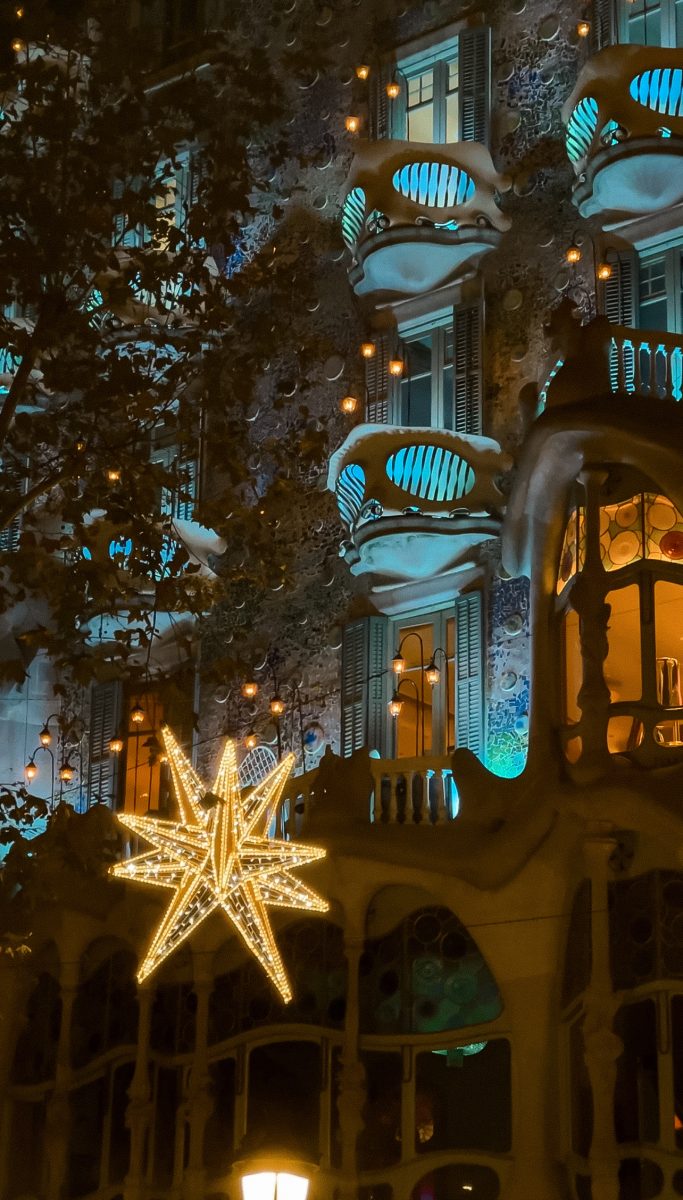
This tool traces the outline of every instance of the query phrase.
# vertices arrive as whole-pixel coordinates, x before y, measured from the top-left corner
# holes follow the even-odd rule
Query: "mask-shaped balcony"
[[[599,215],[608,225],[640,215],[663,211],[683,201],[683,50],[624,45],[606,47],[587,62],[563,110],[567,151],[577,177],[572,194],[581,216]]]
[[[335,493],[341,518],[349,534],[340,549],[353,574],[371,574],[376,587],[432,578],[474,562],[481,543],[499,534],[500,514],[504,499],[496,480],[510,468],[511,460],[492,439],[427,428],[406,428],[372,425],[358,425],[330,461],[328,488]]]
[[[349,277],[357,295],[371,295],[387,302],[432,291],[458,278],[473,262],[498,245],[504,232],[508,230],[512,221],[499,210],[496,194],[509,190],[511,179],[496,172],[489,152],[484,146],[470,142],[439,145],[383,140],[362,144],[352,164],[342,211],[342,233],[353,259]]]

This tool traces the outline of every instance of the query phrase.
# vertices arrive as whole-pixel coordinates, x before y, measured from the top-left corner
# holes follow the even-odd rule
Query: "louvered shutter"
[[[455,604],[456,626],[456,651],[455,674],[456,702],[456,746],[469,748],[481,759],[483,752],[484,737],[483,684],[483,663],[482,596],[480,592],[472,592],[457,599]]]
[[[384,738],[384,708],[386,680],[386,618],[374,616],[353,621],[344,628],[342,644],[342,722],[341,745],[342,753],[346,758],[361,747],[382,751]]]
[[[381,66],[374,75],[374,81],[372,91],[371,133],[375,140],[396,136],[391,126],[391,118],[390,101],[386,93],[386,86],[390,79],[390,72],[388,66]]]
[[[608,251],[606,257],[612,268],[611,278],[600,285],[600,309],[608,318],[610,322],[632,328],[638,326],[638,281],[637,258],[635,252],[631,249],[617,252]]]
[[[180,520],[192,520],[197,496],[197,460],[187,460],[179,464],[179,469],[183,476],[183,481],[176,499],[174,516]]]
[[[4,529],[0,530],[0,552],[13,552],[18,549],[21,529],[21,521],[20,517],[15,517]]]
[[[110,752],[109,743],[118,731],[121,709],[121,684],[117,681],[110,681],[105,683],[93,684],[91,688],[90,707],[90,741],[89,752],[90,760],[88,796],[89,802],[101,801],[115,807],[117,798],[117,780],[118,756]]]
[[[375,337],[376,352],[373,357],[365,360],[366,380],[366,421],[370,423],[388,423],[390,419],[391,379],[389,375],[388,368],[392,344],[388,334]]]
[[[482,334],[483,325],[481,308],[478,304],[456,309],[454,313],[454,367],[453,371],[455,432],[479,435],[482,431],[483,359]]]
[[[491,47],[490,30],[484,27],[463,30],[459,37],[459,140],[477,142],[488,146],[490,131],[490,79]]]
[[[592,44],[595,51],[607,46],[616,44],[618,40],[618,28],[617,24],[618,16],[617,5],[620,0],[593,0]]]

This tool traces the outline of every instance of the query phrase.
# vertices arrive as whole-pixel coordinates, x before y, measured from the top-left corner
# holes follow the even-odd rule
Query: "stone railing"
[[[436,825],[453,820],[458,816],[459,801],[453,777],[450,756],[426,756],[395,759],[368,758],[369,770],[358,785],[362,793],[347,797],[349,810],[363,815],[369,824]],[[295,839],[302,834],[317,805],[324,803],[325,786],[320,772],[315,770],[288,779],[274,821],[275,836]],[[335,770],[342,773],[349,760],[337,760]]]
[[[666,332],[642,331],[609,323],[605,317],[600,317],[584,327],[567,326],[565,336],[556,336],[545,383],[540,392],[541,405],[549,407],[586,400],[596,396],[608,394],[631,394],[648,399],[679,402],[683,399],[683,336]],[[590,372],[585,371],[587,361],[591,364]]]
[[[497,536],[504,499],[496,480],[510,468],[511,460],[492,439],[428,428],[406,428],[368,424],[357,426],[330,460],[328,488],[335,493],[342,521],[351,536],[341,550],[355,573],[388,570],[394,577],[415,578],[447,569],[440,558],[470,550],[484,539]],[[431,546],[430,553],[415,554],[415,535]],[[451,535],[448,545],[441,545],[433,539],[443,534]]]
[[[683,50],[619,44],[605,48],[587,61],[563,110],[567,152],[577,176],[574,198],[583,216],[609,213],[626,216],[662,210],[683,200]],[[642,161],[647,155],[647,169]]]
[[[496,172],[488,149],[477,143],[466,142],[437,145],[383,139],[377,142],[361,142],[352,164],[341,214],[342,234],[353,258],[350,280],[358,294],[380,291],[396,294],[418,294],[453,279],[466,261],[496,246],[512,222],[498,207],[497,195],[510,189],[511,179]]]

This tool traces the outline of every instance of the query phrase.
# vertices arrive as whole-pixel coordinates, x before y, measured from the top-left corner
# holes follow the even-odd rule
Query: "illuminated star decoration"
[[[176,822],[120,813],[120,822],[155,848],[111,868],[114,875],[173,890],[173,895],[137,974],[141,983],[216,909],[224,912],[287,1003],[293,996],[266,911],[266,906],[326,912],[330,905],[293,875],[294,869],[326,856],[324,849],[267,837],[267,831],[295,758],[288,754],[242,800],[234,743],[226,741],[212,791],[205,787],[168,728],[161,729],[180,816]]]

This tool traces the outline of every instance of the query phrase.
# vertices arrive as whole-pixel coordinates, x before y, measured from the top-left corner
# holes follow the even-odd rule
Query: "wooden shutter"
[[[0,552],[13,552],[18,549],[21,530],[21,518],[17,516],[4,528],[0,532]]]
[[[374,616],[353,621],[344,628],[342,644],[342,721],[341,748],[343,756],[347,757],[361,747],[383,751],[385,716],[384,707],[386,683],[386,618]]]
[[[486,26],[463,30],[459,37],[459,140],[477,142],[488,146],[490,131],[490,78],[491,46],[490,31]]]
[[[483,663],[482,592],[472,592],[457,599],[455,604],[456,634],[455,686],[456,692],[456,746],[470,748],[480,759],[483,754],[484,737],[483,686]]]
[[[92,685],[90,699],[90,717],[89,770],[88,803],[100,801],[116,807],[117,794],[118,756],[109,751],[109,743],[118,731],[121,712],[121,685],[117,680]]]
[[[481,304],[456,309],[454,313],[454,365],[453,372],[455,432],[479,435],[482,431],[483,359],[482,334],[483,325]]]
[[[600,285],[600,309],[608,318],[610,322],[634,328],[638,326],[638,267],[635,251],[628,249],[620,252],[608,251],[605,257],[612,267],[611,278]]]
[[[620,0],[593,0],[592,43],[593,49],[596,51],[606,46],[616,44],[618,40],[618,15],[617,6]]]
[[[388,66],[382,66],[370,77],[374,79],[372,90],[371,135],[376,140],[391,137],[393,133],[391,122],[390,101],[386,94],[386,87],[390,79],[390,70]]]
[[[392,342],[388,334],[383,334],[375,337],[376,353],[372,358],[365,360],[366,378],[366,421],[370,423],[388,423],[390,419],[391,379],[388,372],[388,365],[392,349]]]

